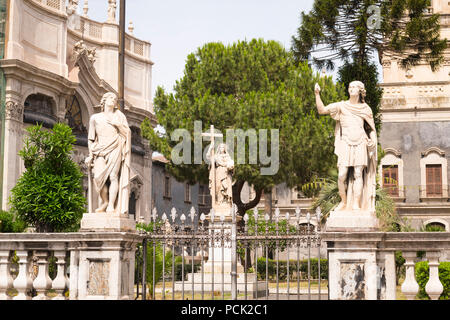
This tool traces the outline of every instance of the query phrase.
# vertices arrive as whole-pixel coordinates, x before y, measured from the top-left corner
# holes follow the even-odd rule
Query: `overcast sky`
[[[217,41],[227,44],[240,40],[259,38],[278,41],[288,50],[291,46],[291,37],[295,34],[300,22],[300,13],[311,9],[314,0],[165,0],[127,0],[126,16],[127,24],[132,20],[135,28],[134,36],[152,43],[151,54],[151,59],[154,63],[153,74],[152,93],[160,85],[171,92],[176,80],[182,78],[187,55],[195,51],[199,47],[208,42]],[[89,11],[88,16],[92,19],[102,22],[107,20],[107,6],[108,0],[89,0]],[[80,13],[83,6],[83,0],[79,4]],[[119,19],[119,8],[115,17]]]

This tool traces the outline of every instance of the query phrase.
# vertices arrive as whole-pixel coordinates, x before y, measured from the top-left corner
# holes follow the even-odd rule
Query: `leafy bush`
[[[83,195],[82,184],[83,175],[78,165],[70,159],[70,153],[76,140],[70,127],[65,124],[54,124],[52,131],[43,130],[41,124],[27,128],[28,135],[24,140],[24,148],[18,153],[24,161],[26,170],[12,190],[10,200],[12,212],[28,224],[35,227],[38,232],[64,232],[77,231],[83,212],[85,212],[86,200]]]
[[[419,292],[417,296],[419,299],[428,300],[430,299],[428,295],[425,290],[425,287],[429,279],[429,266],[427,261],[423,261],[416,263],[415,268],[416,280],[419,285]],[[443,285],[444,289],[439,299],[442,300],[448,300],[450,292],[450,262],[441,262],[438,269],[439,271],[439,279]]]
[[[0,211],[0,233],[19,233],[24,232],[24,231],[27,227],[26,223],[23,221],[14,216],[14,214],[4,211]]]
[[[395,259],[396,277],[396,283],[398,286],[400,278],[405,276],[405,268],[404,266],[405,260],[402,255],[402,252],[400,251],[396,251],[395,254]]]
[[[146,282],[148,287],[148,291],[151,296],[153,292],[153,263],[155,266],[155,286],[162,279],[163,273],[163,248],[160,242],[156,242],[155,245],[151,242],[147,242],[146,265]],[[135,265],[135,279],[140,283],[142,278],[143,258],[143,247],[141,243],[137,249]],[[172,251],[165,250],[164,263],[165,273],[170,272],[172,263]],[[155,262],[153,262],[153,250],[155,253]]]
[[[287,280],[287,261],[283,260],[278,260],[278,276],[279,280]],[[264,280],[266,272],[266,259],[262,257],[258,259],[257,265],[258,275],[258,279]],[[276,278],[277,264],[276,260],[268,259],[268,279],[275,280]],[[318,258],[310,258],[310,274],[312,279],[318,279]],[[321,279],[328,279],[328,259],[320,259],[320,271]],[[301,273],[303,279],[307,279],[308,267],[308,260],[304,259],[299,261],[299,270]],[[297,260],[289,260],[289,266],[290,280],[293,276],[293,274],[297,272]]]

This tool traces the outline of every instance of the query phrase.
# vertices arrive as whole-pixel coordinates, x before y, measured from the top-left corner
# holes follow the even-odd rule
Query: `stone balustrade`
[[[407,300],[415,299],[420,289],[416,279],[415,270],[415,265],[418,261],[417,252],[425,252],[425,259],[429,264],[429,279],[425,287],[426,293],[434,300],[438,300],[443,290],[443,286],[439,279],[438,270],[439,262],[445,261],[450,250],[450,232],[410,232],[406,233],[358,232],[323,232],[320,237],[327,243],[329,254],[330,273],[329,277],[330,299],[344,299],[349,296],[357,296],[372,300],[396,300],[396,284],[395,251],[401,251],[405,261],[406,274],[401,290]],[[359,280],[355,282],[357,287],[365,289],[356,293],[344,279],[352,278],[351,266],[360,267]],[[372,273],[371,270],[378,270]]]
[[[29,300],[102,299],[134,299],[134,255],[137,243],[141,241],[141,237],[137,234],[129,233],[92,233],[28,234],[0,234],[0,300]],[[50,263],[54,267],[52,280],[49,273]],[[97,266],[108,266],[103,268]]]
[[[66,1],[64,0],[31,0],[38,4],[44,7],[44,8],[52,10],[61,12],[65,12],[66,8]]]
[[[101,23],[79,15],[79,23],[76,23],[71,31],[77,34],[80,38],[86,39],[94,43],[106,43],[118,46],[118,25],[113,23]],[[127,53],[142,59],[149,59],[151,45],[149,42],[140,40],[129,34],[126,34],[125,43],[125,49]]]

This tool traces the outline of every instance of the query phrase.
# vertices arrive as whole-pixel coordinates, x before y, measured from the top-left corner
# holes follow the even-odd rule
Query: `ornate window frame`
[[[428,224],[437,223],[444,225],[446,232],[450,232],[450,226],[449,222],[443,219],[436,218],[432,218],[424,222],[423,225],[425,228]]]
[[[441,202],[443,201],[447,201],[448,197],[448,185],[447,166],[448,168],[447,160],[445,156],[445,152],[440,149],[436,147],[431,147],[421,154],[422,157],[420,161],[421,184],[420,189],[420,201],[437,201]],[[442,197],[428,197],[426,187],[426,166],[429,165],[439,165],[439,163],[442,167]]]
[[[398,189],[399,193],[398,197],[393,197],[394,201],[401,202],[405,201],[404,174],[404,164],[401,153],[397,150],[393,148],[387,148],[383,151],[385,151],[385,156],[381,160],[379,168],[379,173],[382,178],[383,176],[383,166],[397,166],[398,170]]]

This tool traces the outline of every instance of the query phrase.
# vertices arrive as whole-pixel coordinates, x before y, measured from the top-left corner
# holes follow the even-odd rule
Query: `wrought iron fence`
[[[179,216],[174,208],[168,217],[165,213],[159,218],[155,209],[152,214],[151,224],[138,226],[145,239],[137,250],[136,269],[137,299],[187,299],[191,300],[220,299],[312,299],[313,292],[318,300],[328,293],[321,288],[327,277],[327,265],[325,259],[321,260],[320,212],[316,213],[317,225],[316,229],[312,224],[310,214],[302,215],[300,209],[296,208],[295,215],[283,214],[276,208],[273,218],[267,213],[260,214],[256,209],[240,218],[233,209],[230,215],[217,215],[212,209],[208,216],[202,214],[198,217],[193,207],[187,216],[183,213]],[[313,280],[317,288],[312,290]]]

